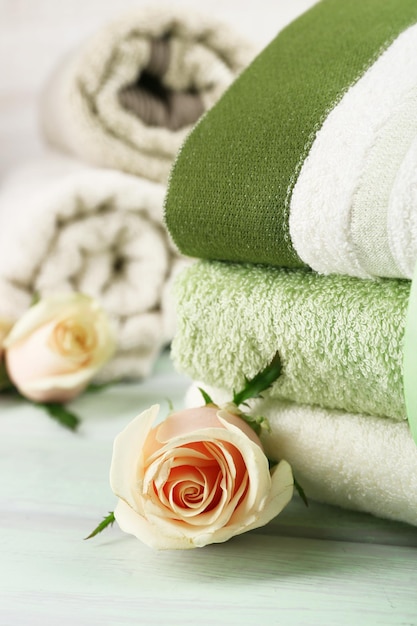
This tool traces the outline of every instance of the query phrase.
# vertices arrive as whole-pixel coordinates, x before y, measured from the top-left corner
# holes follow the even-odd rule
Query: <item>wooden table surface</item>
[[[174,372],[167,353],[157,363],[154,374],[143,383],[111,387],[97,394],[84,395],[72,404],[84,420],[78,433],[67,432],[39,410],[18,399],[0,398],[0,555],[0,625],[39,625],[194,624],[365,625],[417,625],[417,529],[311,502],[308,509],[297,498],[271,524],[221,544],[189,551],[154,551],[118,529],[117,524],[92,540],[82,541],[102,517],[116,505],[107,480],[114,436],[140,411],[157,401],[167,410],[166,397],[179,409],[189,381]]]

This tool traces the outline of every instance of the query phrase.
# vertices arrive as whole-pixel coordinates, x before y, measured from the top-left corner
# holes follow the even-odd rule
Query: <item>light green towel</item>
[[[398,420],[406,419],[402,385],[402,356],[404,327],[410,288],[410,281],[388,279],[364,280],[343,276],[322,276],[303,270],[283,270],[279,268],[200,261],[181,274],[176,284],[177,316],[177,333],[172,346],[172,353],[177,368],[197,380],[218,388],[240,390],[246,377],[252,377],[270,361],[277,350],[280,354],[284,372],[271,389],[270,396],[296,402],[376,416],[386,416]]]
[[[323,0],[282,31],[236,80],[219,101],[197,124],[183,145],[172,171],[166,202],[166,222],[175,242],[183,253],[194,257],[292,267],[308,266],[320,273],[339,273],[363,277],[378,276],[410,278],[417,259],[417,197],[417,2],[413,0]]]

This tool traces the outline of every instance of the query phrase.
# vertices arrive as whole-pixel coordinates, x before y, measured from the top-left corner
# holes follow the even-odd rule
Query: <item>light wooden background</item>
[[[0,400],[0,626],[166,626],[417,626],[417,531],[413,527],[310,502],[308,510],[297,498],[271,524],[221,544],[190,551],[154,551],[115,527],[85,543],[83,539],[116,504],[108,480],[113,438],[139,412],[158,400],[165,415],[169,408],[163,398],[168,396],[179,409],[189,380],[174,373],[166,354],[159,361],[151,378],[137,385],[117,385],[97,394],[81,396],[71,407],[84,419],[78,435],[66,431],[37,409],[17,400]]]

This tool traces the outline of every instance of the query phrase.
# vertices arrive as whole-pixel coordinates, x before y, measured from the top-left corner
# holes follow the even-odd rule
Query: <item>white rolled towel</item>
[[[291,197],[289,212],[290,235],[294,246],[301,259],[315,271],[325,274],[340,273],[364,278],[385,277],[412,278],[417,258],[417,24],[413,24],[401,34],[346,92],[330,112],[317,132],[308,156],[303,163]]]
[[[254,47],[230,27],[210,16],[197,14],[190,7],[152,6],[137,9],[107,25],[59,65],[46,87],[40,105],[42,128],[47,139],[53,146],[94,164],[121,170],[161,182],[166,182],[173,160],[187,133],[204,112],[215,103],[241,70],[251,61],[255,53]]]
[[[296,478],[303,488],[307,497],[320,502],[369,513],[379,517],[405,522],[417,526],[417,447],[412,437],[407,423],[394,421],[387,418],[372,417],[281,401],[269,398],[251,402],[253,413],[268,418],[271,431],[263,435],[263,441],[268,457],[275,460],[285,459],[291,464]],[[201,383],[195,383],[188,391],[186,402],[188,406],[202,405],[202,398],[197,386],[204,388],[217,403],[229,401],[233,394],[211,388]]]
[[[171,244],[162,220],[165,189],[162,185],[117,171],[94,168],[59,155],[50,154],[35,163],[28,164],[13,172],[4,180],[0,188],[0,315],[16,319],[27,309],[35,293],[40,295],[71,290],[80,291],[96,298],[111,317],[116,328],[118,345],[115,357],[101,373],[101,379],[140,378],[148,374],[159,352],[171,339],[174,331],[173,312],[170,295],[167,291],[177,266],[184,263]]]

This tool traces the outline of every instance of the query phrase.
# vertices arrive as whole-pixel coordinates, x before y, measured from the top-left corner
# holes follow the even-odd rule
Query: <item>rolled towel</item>
[[[337,275],[323,276],[304,270],[290,270],[261,266],[199,261],[180,275],[176,284],[177,332],[172,345],[172,355],[177,368],[194,379],[219,388],[240,390],[246,378],[251,378],[267,364],[278,350],[282,364],[282,374],[268,393],[273,398],[401,420],[406,418],[402,374],[403,339],[411,281],[389,279],[369,280]]]
[[[396,277],[411,278],[417,257],[417,4],[412,0],[377,0],[323,0],[282,31],[242,74],[187,138],[173,169],[166,201],[166,221],[173,237],[182,252],[195,257],[296,267],[306,265],[323,274],[338,273],[361,277]]]
[[[97,165],[118,169],[161,182],[165,182],[175,156],[186,134],[204,111],[211,107],[238,74],[254,57],[254,47],[230,27],[208,16],[203,16],[188,9],[173,8],[166,5],[140,8],[105,26],[79,50],[56,69],[41,100],[41,118],[44,134],[52,145]]]
[[[45,295],[52,292],[71,290],[81,291],[96,298],[112,318],[117,331],[118,345],[116,356],[102,372],[102,378],[141,377],[147,375],[162,347],[170,341],[173,331],[173,308],[166,290],[177,265],[184,264],[171,245],[161,220],[165,188],[161,185],[120,172],[89,167],[59,155],[48,155],[43,159],[16,170],[4,181],[0,190],[0,315],[16,319],[29,305],[34,294]]]
[[[302,485],[307,497],[317,501],[342,507],[371,513],[377,516],[417,525],[417,447],[412,438],[407,424],[390,420],[279,401],[271,398],[254,402],[253,407],[255,413],[268,419],[271,430],[263,434],[263,441],[267,455],[274,460],[285,459],[290,463],[298,482]],[[230,393],[218,392],[199,381],[198,386],[203,387],[219,403],[230,400]],[[190,407],[201,405],[201,395],[195,385],[188,392],[187,403]]]

